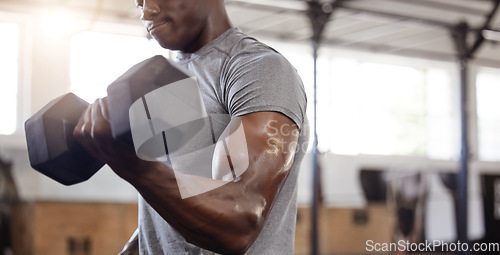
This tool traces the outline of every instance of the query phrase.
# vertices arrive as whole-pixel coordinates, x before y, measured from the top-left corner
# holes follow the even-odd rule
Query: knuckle
[[[101,140],[106,139],[109,137],[109,133],[106,128],[102,125],[95,125],[92,131],[92,136],[97,139]]]

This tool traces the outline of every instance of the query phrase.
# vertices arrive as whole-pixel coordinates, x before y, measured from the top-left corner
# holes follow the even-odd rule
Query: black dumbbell
[[[87,153],[83,147],[73,138],[73,131],[77,124],[80,117],[88,106],[87,102],[73,94],[70,93],[53,100],[25,122],[25,129],[29,158],[32,167],[40,172],[57,181],[66,185],[70,185],[84,181],[88,179],[100,169],[105,164]]]
[[[155,56],[134,66],[107,87],[108,98],[107,99],[111,128],[113,136],[116,140],[122,141],[127,145],[133,146],[133,142],[129,116],[129,110],[132,104],[147,94],[159,88],[177,81],[183,80],[191,76],[183,68],[161,56]]]
[[[25,122],[25,130],[30,164],[36,170],[64,185],[70,185],[86,181],[98,171],[104,164],[87,153],[84,148],[73,138],[73,131],[80,117],[89,104],[85,101],[70,93],[53,100]],[[190,77],[182,68],[161,56],[155,56],[137,64],[131,68],[108,87],[108,109],[113,137],[127,145],[133,147],[129,116],[129,109],[132,104],[146,94],[158,88],[176,81]]]

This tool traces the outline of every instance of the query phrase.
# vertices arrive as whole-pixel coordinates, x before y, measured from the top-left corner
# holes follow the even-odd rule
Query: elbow
[[[229,233],[220,234],[216,237],[208,238],[201,242],[198,240],[189,240],[189,238],[186,238],[187,241],[193,244],[216,253],[221,254],[232,255],[236,255],[245,254],[251,246],[255,240],[258,234],[250,233],[247,235],[230,233],[232,231],[228,231]]]
[[[227,249],[222,254],[244,254],[251,246],[260,233],[266,220],[264,209],[265,202],[264,202],[258,206],[246,207],[235,207],[236,211],[239,211],[239,217],[233,219],[228,227],[234,231],[225,232],[226,238],[224,238],[224,247]]]
[[[257,233],[250,233],[247,235],[227,236],[226,240],[220,240],[218,247],[214,251],[218,253],[225,254],[237,255],[246,253],[253,243],[258,235]]]
[[[224,243],[228,249],[227,254],[244,254],[248,250],[260,233],[265,222],[265,218],[262,213],[262,209],[257,210],[249,210],[244,213],[244,217],[241,217],[238,221],[234,221],[235,227],[236,231],[228,235],[228,240],[232,240],[229,242]]]
[[[217,234],[213,236],[205,246],[211,251],[222,254],[245,254],[258,236],[264,224],[263,216],[259,214],[249,213],[244,216],[237,219],[230,220],[224,225],[221,224]]]

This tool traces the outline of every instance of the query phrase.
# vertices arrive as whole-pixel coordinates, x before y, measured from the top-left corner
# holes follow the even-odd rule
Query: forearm
[[[190,198],[182,199],[177,184],[176,176],[171,168],[161,163],[151,162],[148,168],[141,171],[142,175],[128,180],[139,192],[144,199],[172,226],[190,242],[203,248],[222,253],[240,253],[247,249],[256,237],[262,227],[265,220],[263,215],[267,215],[270,205],[266,204],[265,199],[252,191],[255,187],[245,187],[244,180],[229,183],[216,189]]]

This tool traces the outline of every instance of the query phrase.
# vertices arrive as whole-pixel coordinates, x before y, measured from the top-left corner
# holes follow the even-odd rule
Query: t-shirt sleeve
[[[257,54],[245,54],[232,58],[225,76],[226,80],[226,101],[229,113],[233,117],[240,116],[255,112],[271,111],[281,113],[290,118],[301,129],[304,122],[306,112],[307,100],[302,81],[299,76],[295,68],[279,53],[272,51],[269,51]]]

